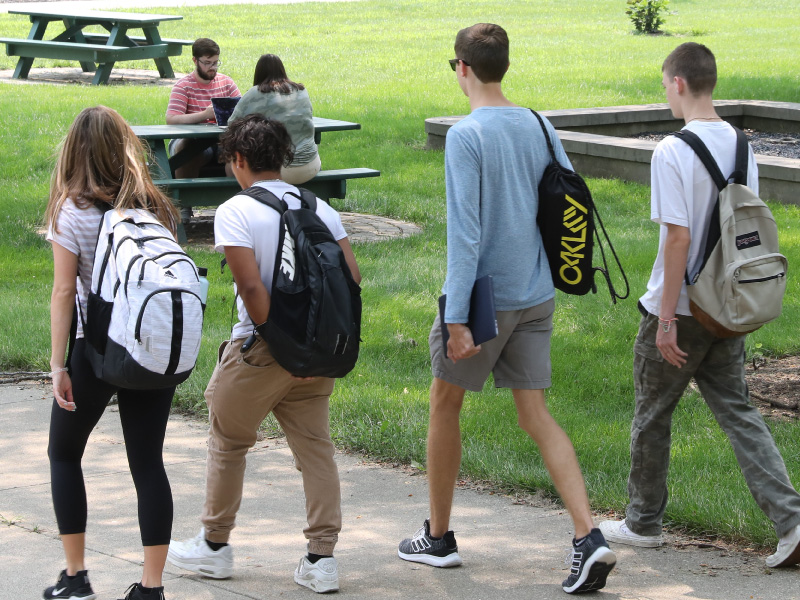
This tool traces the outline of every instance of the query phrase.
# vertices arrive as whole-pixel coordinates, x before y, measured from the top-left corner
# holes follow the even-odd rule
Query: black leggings
[[[113,393],[117,392],[119,411],[129,466],[138,497],[138,515],[142,545],[149,546],[169,544],[173,515],[172,493],[164,466],[162,452],[166,428],[175,387],[155,390],[137,390],[119,389],[96,378],[88,362],[84,357],[84,339],[77,339],[70,363],[70,372],[76,411],[70,411],[60,408],[54,399],[51,415],[48,454],[50,461],[52,497],[60,534],[77,534],[86,532],[87,516],[87,504],[81,461],[89,436],[101,417]]]

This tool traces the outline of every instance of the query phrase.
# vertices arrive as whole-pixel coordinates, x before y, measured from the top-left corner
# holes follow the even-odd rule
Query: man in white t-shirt
[[[694,378],[706,403],[729,438],[743,474],[754,499],[773,524],[779,540],[777,551],[766,559],[767,567],[781,567],[800,563],[800,497],[791,484],[782,457],[759,411],[750,403],[744,375],[744,336],[718,339],[691,316],[684,277],[700,259],[718,191],[710,175],[688,144],[670,135],[656,146],[651,163],[651,219],[660,225],[659,250],[645,294],[640,299],[641,322],[634,348],[635,415],[632,426],[631,467],[628,483],[629,501],[625,520],[602,522],[600,528],[608,541],[643,547],[656,547],[662,544],[662,523],[668,496],[667,486],[672,414],[690,381]],[[685,127],[700,137],[725,175],[734,172],[737,132],[717,115],[711,97],[717,78],[715,59],[709,48],[691,41],[678,46],[664,61],[662,82],[673,116],[685,120]],[[757,165],[750,148],[747,185],[758,193]]]
[[[339,479],[329,432],[329,397],[335,387],[333,378],[296,378],[278,365],[262,337],[249,337],[268,319],[272,279],[279,237],[279,214],[250,196],[238,195],[219,206],[215,216],[215,248],[224,254],[234,279],[237,295],[238,323],[234,326],[230,341],[223,342],[218,363],[205,392],[210,422],[207,464],[206,494],[200,534],[191,540],[170,543],[168,559],[177,566],[217,579],[233,575],[233,553],[228,541],[241,502],[246,454],[256,441],[260,423],[271,412],[282,426],[302,477],[306,500],[308,552],[301,560],[293,576],[296,582],[318,592],[338,591],[338,568],[333,552],[341,526]],[[289,209],[298,209],[300,202],[287,192],[299,193],[297,188],[280,180],[280,168],[292,161],[293,148],[289,134],[281,123],[255,114],[233,122],[220,139],[221,157],[232,166],[234,174],[243,190],[258,184],[287,202]],[[319,199],[316,212],[338,241],[356,283],[362,279],[338,212]]]

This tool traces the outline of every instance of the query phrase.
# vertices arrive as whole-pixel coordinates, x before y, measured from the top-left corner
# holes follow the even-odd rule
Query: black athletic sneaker
[[[91,587],[86,570],[77,572],[75,576],[68,577],[65,569],[60,574],[59,578],[55,586],[51,586],[45,589],[42,596],[43,600],[94,600],[96,596]]]
[[[133,583],[127,589],[124,598],[119,600],[164,600],[163,587],[157,587],[151,588],[151,592],[149,594],[145,594],[140,587],[140,583]]]
[[[448,530],[442,538],[435,539],[430,536],[430,523],[426,518],[423,528],[419,529],[413,537],[405,539],[399,544],[398,556],[404,560],[422,563],[437,567],[454,567],[462,564],[462,560],[458,554],[458,548],[453,532]]]
[[[600,589],[605,586],[607,577],[616,564],[616,554],[609,548],[603,535],[599,529],[595,528],[587,536],[578,541],[573,539],[571,555],[566,560],[571,563],[571,573],[562,583],[563,590],[568,593],[581,593]]]

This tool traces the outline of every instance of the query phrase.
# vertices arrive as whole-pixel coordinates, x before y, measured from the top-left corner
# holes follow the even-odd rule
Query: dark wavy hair
[[[294,158],[294,147],[289,134],[284,125],[279,121],[265,117],[260,114],[251,114],[233,121],[219,139],[220,159],[226,163],[234,160],[236,152],[240,153],[247,161],[250,168],[255,172],[268,171],[279,172],[281,167],[290,165]]]
[[[259,59],[256,66],[254,74],[253,85],[258,87],[261,93],[277,92],[283,94],[288,94],[293,91],[297,91],[305,89],[303,84],[292,81],[287,76],[284,65],[279,57],[273,54],[264,54]]]

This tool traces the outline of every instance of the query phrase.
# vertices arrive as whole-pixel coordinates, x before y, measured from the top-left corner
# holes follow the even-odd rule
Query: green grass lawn
[[[720,77],[716,98],[799,101],[800,14],[794,1],[761,2],[672,0],[663,36],[634,35],[622,1],[402,1],[378,0],[369,2],[226,7],[223,20],[215,7],[147,9],[151,12],[183,14],[183,21],[164,23],[161,35],[176,38],[212,37],[222,46],[222,72],[231,75],[243,90],[248,88],[257,56],[266,51],[282,56],[290,76],[308,86],[316,115],[361,122],[362,131],[324,135],[321,150],[323,168],[370,167],[382,170],[381,178],[352,182],[346,200],[333,203],[337,209],[384,215],[421,224],[424,233],[411,238],[354,247],[364,278],[364,340],[362,357],[354,372],[339,383],[332,399],[332,428],[337,444],[379,457],[424,464],[429,376],[427,337],[445,272],[445,209],[442,152],[425,151],[424,118],[466,113],[470,110],[446,61],[452,57],[456,30],[482,20],[506,26],[511,40],[511,68],[504,84],[509,97],[519,104],[544,109],[664,102],[659,65],[675,45],[691,39],[708,45],[717,55]],[[638,322],[636,299],[643,291],[656,250],[657,227],[649,222],[649,188],[619,181],[590,180],[590,187],[632,283],[631,298],[612,307],[606,293],[579,298],[559,295],[552,354],[554,384],[548,395],[551,410],[574,441],[594,508],[620,511],[626,502],[629,432],[633,406],[632,346]],[[132,124],[162,123],[169,93],[167,87],[2,85],[0,91],[3,131],[0,150],[0,368],[46,368],[49,356],[48,304],[53,267],[49,246],[36,233],[43,215],[56,145],[77,113],[86,106],[104,104],[115,108]],[[725,437],[698,396],[689,393],[675,415],[671,499],[666,516],[672,525],[770,544],[775,535],[747,491]],[[483,394],[468,394],[462,418],[465,474],[521,489],[554,491],[534,445],[518,427],[510,395],[487,386]],[[199,264],[211,268],[205,342],[197,369],[177,394],[180,407],[203,409],[202,392],[213,368],[218,344],[229,332],[232,296],[230,274],[216,269],[220,256],[200,248],[189,249]],[[798,353],[799,279],[790,278],[783,318],[748,337],[748,348],[769,354]],[[774,204],[785,253],[793,265],[800,264],[800,210]],[[800,486],[799,424],[775,423],[771,425],[795,485]],[[0,15],[0,37],[26,37],[30,22],[16,15]],[[191,71],[190,53],[172,60],[177,71]],[[0,69],[12,69],[16,59],[0,56]],[[152,69],[152,61],[122,65]],[[35,66],[76,64],[39,60]]]

